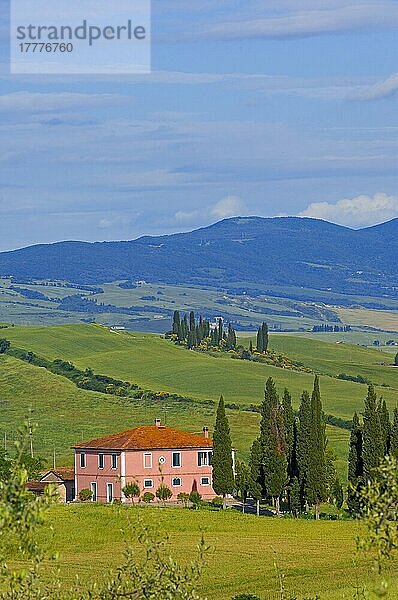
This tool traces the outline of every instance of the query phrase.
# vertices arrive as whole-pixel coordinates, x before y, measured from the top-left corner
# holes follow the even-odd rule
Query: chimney
[[[204,428],[203,426],[203,434],[205,438],[208,438],[209,436],[209,429],[206,425]]]
[[[156,418],[155,421],[155,426],[159,428],[161,427],[161,420],[160,418]]]

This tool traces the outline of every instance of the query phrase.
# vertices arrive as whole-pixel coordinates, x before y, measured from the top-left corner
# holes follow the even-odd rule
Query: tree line
[[[350,325],[332,325],[322,324],[320,325],[314,325],[312,329],[312,332],[348,332],[352,331],[352,329]]]
[[[274,506],[276,514],[280,513],[282,500],[286,509],[296,516],[314,506],[316,518],[319,518],[320,503],[331,499],[340,509],[344,501],[344,492],[336,472],[334,452],[328,447],[326,432],[326,421],[322,406],[319,378],[315,376],[312,395],[303,390],[297,415],[293,410],[291,393],[286,388],[281,399],[278,393],[272,377],[266,381],[264,399],[260,407],[261,417],[259,434],[251,446],[249,463],[238,461],[234,475],[231,456],[232,450],[228,421],[225,412],[224,398],[220,398],[213,440],[213,486],[216,493],[222,495],[237,493],[245,501],[249,495],[256,500],[258,515],[260,501],[265,500]],[[369,384],[361,420],[356,412],[352,421],[349,445],[348,470],[347,507],[352,516],[363,514],[364,489],[375,482],[380,465],[389,457],[398,461],[398,406],[394,410],[392,421],[385,400],[377,398],[374,387]]]
[[[361,511],[361,492],[367,482],[375,480],[378,468],[385,457],[390,455],[398,460],[398,407],[394,410],[392,422],[385,400],[377,398],[373,385],[369,384],[361,420],[356,412],[353,417],[349,446],[348,469],[348,487],[347,502],[349,510],[353,516]]]
[[[193,310],[188,314],[181,316],[180,311],[176,310],[173,315],[172,328],[170,332],[168,332],[167,336],[173,335],[179,344],[184,344],[189,349],[197,348],[202,345],[206,347],[216,347],[227,351],[236,349],[237,343],[237,338],[236,333],[230,322],[226,329],[222,318],[218,319],[216,325],[212,327],[209,321],[201,316],[197,319]]]
[[[291,393],[285,388],[282,399],[278,394],[274,381],[270,376],[266,383],[264,397],[261,407],[261,418],[259,435],[252,444],[249,463],[238,462],[236,466],[236,479],[232,470],[231,445],[228,422],[225,412],[224,399],[220,398],[213,440],[213,486],[216,493],[225,496],[237,491],[244,500],[249,495],[257,501],[257,512],[259,512],[259,503],[263,498],[272,504],[279,515],[282,499],[290,511],[295,515],[308,510],[311,506],[315,507],[315,514],[318,519],[320,503],[332,497],[341,505],[343,491],[335,470],[333,456],[327,445],[326,424],[323,412],[318,378],[316,375],[311,396],[306,390],[302,394],[298,416],[293,411]]]

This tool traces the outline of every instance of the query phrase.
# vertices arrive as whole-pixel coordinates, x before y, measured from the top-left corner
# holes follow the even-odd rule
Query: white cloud
[[[239,196],[230,195],[225,197],[213,205],[205,206],[202,210],[196,209],[189,211],[180,210],[175,213],[174,218],[176,222],[182,225],[194,225],[196,226],[214,219],[219,220],[238,215],[244,212],[243,202]]]
[[[363,227],[387,221],[398,216],[398,196],[390,196],[384,193],[377,193],[373,196],[361,195],[351,199],[344,199],[339,201],[334,204],[326,202],[312,203],[303,211],[298,215],[301,216],[323,219],[343,225],[353,227]]]
[[[225,22],[226,20],[202,28],[202,35],[213,38],[222,39],[263,38],[284,38],[297,37],[353,31],[367,31],[377,29],[390,29],[398,26],[398,6],[393,2],[364,2],[342,6],[333,6],[314,8],[301,6],[299,10],[290,8],[285,14],[275,14],[267,8],[258,9],[257,13],[246,20]]]
[[[374,100],[383,99],[395,96],[398,92],[398,73],[390,75],[387,79],[378,82],[371,86],[364,89],[356,94],[354,94],[352,98],[358,100]]]
[[[73,93],[66,92],[58,93],[40,93],[23,91],[0,95],[0,111],[7,111],[35,113],[35,114],[55,111],[57,112],[65,110],[80,110],[86,108],[97,108],[103,106],[112,106],[117,102],[123,101],[128,102],[128,97],[121,96],[117,94],[95,94]]]
[[[211,211],[211,215],[218,219],[222,219],[234,216],[238,216],[242,212],[243,208],[243,204],[240,197],[232,195],[224,198],[215,204]]]

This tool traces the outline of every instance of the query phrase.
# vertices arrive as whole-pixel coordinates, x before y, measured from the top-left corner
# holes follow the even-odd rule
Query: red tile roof
[[[148,426],[142,426],[126,430],[115,434],[76,444],[73,448],[90,449],[107,449],[118,450],[159,449],[196,448],[211,448],[213,444],[211,439],[204,437],[204,435],[195,434],[168,427]]]
[[[70,481],[74,480],[75,475],[74,472],[74,468],[66,467],[58,467],[60,468],[52,469],[48,471],[42,475],[41,480],[50,475],[51,474],[53,474],[63,481]]]

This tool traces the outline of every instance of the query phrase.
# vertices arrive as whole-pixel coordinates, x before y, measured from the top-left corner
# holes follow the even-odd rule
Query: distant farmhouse
[[[212,441],[209,437],[208,428],[204,428],[202,434],[194,434],[163,426],[158,418],[153,426],[142,426],[75,445],[75,479],[76,499],[82,489],[90,489],[92,493],[92,500],[98,502],[126,501],[122,489],[129,483],[137,483],[142,493],[148,491],[154,494],[162,482],[173,492],[170,500],[175,501],[180,492],[190,493],[195,490],[205,499],[212,499],[215,495],[212,486]]]

